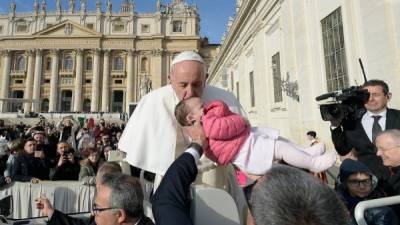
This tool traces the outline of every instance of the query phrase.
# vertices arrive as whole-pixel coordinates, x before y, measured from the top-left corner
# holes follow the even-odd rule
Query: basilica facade
[[[86,0],[69,0],[69,6],[66,10],[62,8],[61,0],[56,0],[56,10],[48,10],[46,0],[40,2],[34,0],[32,13],[16,13],[16,3],[10,3],[8,15],[0,15],[0,48],[1,52],[0,69],[0,112],[13,112],[20,110],[26,112],[127,112],[130,103],[136,102],[149,91],[167,84],[170,64],[174,55],[185,50],[193,50],[199,52],[210,63],[216,47],[199,37],[199,16],[196,6],[192,6],[181,0],[174,0],[169,4],[163,4],[160,0],[154,1],[155,13],[136,13],[134,0],[122,0],[118,12],[110,0],[105,2],[97,0],[95,11],[88,11]],[[102,9],[102,4],[106,4],[104,12]]]

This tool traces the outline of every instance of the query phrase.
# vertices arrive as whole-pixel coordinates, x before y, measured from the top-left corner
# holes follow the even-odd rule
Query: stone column
[[[110,51],[105,49],[104,54],[103,73],[102,93],[102,104],[101,111],[104,112],[109,112],[109,97],[110,99],[109,89],[110,69],[109,64],[110,66],[110,58],[109,60]]]
[[[98,109],[99,105],[99,100],[100,76],[100,55],[101,53],[99,49],[95,49],[94,52],[93,70],[92,89],[91,109],[92,112],[96,112],[100,109]]]
[[[154,89],[158,88],[162,86],[162,80],[164,75],[163,72],[164,63],[163,56],[163,51],[162,49],[158,49],[153,51],[152,62],[152,66],[153,64],[151,71],[152,88]]]
[[[58,93],[59,89],[58,88],[59,66],[59,59],[58,50],[55,49],[51,51],[51,57],[52,59],[51,64],[52,62],[51,71],[50,91],[49,108],[49,112],[53,112],[57,111],[57,107]]]
[[[42,65],[42,50],[38,49],[39,50],[36,50],[35,69],[34,75],[33,94],[33,100],[35,101],[33,104],[32,111],[35,112],[39,112],[40,108],[40,93],[41,85]]]
[[[134,89],[134,73],[133,75],[134,70],[133,59],[134,55],[134,51],[132,50],[128,50],[127,70],[127,80],[126,84],[127,86],[126,91],[125,112],[129,112],[129,103],[134,101],[134,94],[135,96]]]
[[[8,98],[10,77],[11,57],[11,52],[7,50],[5,51],[3,51],[3,73],[2,78],[1,93],[0,97],[3,98]],[[7,112],[8,108],[8,106],[7,108],[8,102],[6,101],[0,101],[0,108],[1,112]]]
[[[82,111],[82,94],[83,74],[83,50],[81,49],[77,49],[76,52],[76,65],[75,72],[76,70],[75,82],[74,101],[74,105],[73,110],[74,112],[78,112]]]
[[[28,55],[28,64],[26,80],[24,95],[24,99],[29,100],[33,99],[32,98],[32,90],[34,75],[34,51],[30,50],[27,51]],[[25,103],[24,104],[24,112],[27,113],[31,111],[32,104],[31,102],[27,102]]]

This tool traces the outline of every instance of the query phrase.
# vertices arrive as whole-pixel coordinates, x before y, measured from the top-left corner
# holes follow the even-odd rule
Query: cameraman
[[[391,96],[388,85],[383,80],[370,80],[364,83],[363,88],[369,91],[370,96],[368,101],[364,105],[367,111],[362,117],[361,119],[356,120],[352,126],[348,126],[348,124],[343,124],[342,121],[331,121],[331,130],[332,138],[336,151],[343,156],[349,153],[354,148],[360,162],[364,163],[383,183],[389,178],[390,174],[389,169],[383,165],[381,158],[376,155],[377,150],[374,141],[377,134],[387,129],[400,129],[400,111],[398,110],[387,108],[387,104],[390,100]]]
[[[65,141],[60,141],[57,145],[57,161],[56,159],[57,164],[51,169],[50,174],[50,179],[55,181],[56,180],[78,180],[79,176],[80,168],[78,161],[79,160],[74,157],[73,151],[70,147],[68,143]]]

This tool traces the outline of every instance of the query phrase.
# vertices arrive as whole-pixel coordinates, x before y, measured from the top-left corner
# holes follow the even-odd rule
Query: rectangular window
[[[23,84],[23,80],[15,80],[15,84]]]
[[[17,32],[22,32],[20,33],[24,32],[27,32],[28,30],[28,26],[25,24],[19,24],[18,26],[17,24],[16,31]]]
[[[91,82],[91,79],[85,79],[85,83],[88,84],[92,83]]]
[[[114,84],[122,84],[122,80],[118,79],[119,80],[116,80],[115,79]]]
[[[232,71],[231,73],[231,88],[232,94],[234,91],[234,75]]]
[[[280,59],[279,52],[272,56],[272,73],[273,77],[274,95],[274,102],[282,102],[282,83],[281,78],[280,63]]]
[[[116,23],[118,24],[114,24],[113,27],[113,31],[116,32],[123,32],[125,29],[125,25],[120,23]]]
[[[4,33],[3,32],[3,26],[0,26],[0,34]]]
[[[349,86],[347,70],[344,37],[343,31],[343,27],[341,15],[341,9],[340,7],[329,15],[322,20],[321,19],[322,32],[324,51],[325,66],[326,70],[327,88],[328,92],[336,91],[345,88]]]
[[[94,24],[93,23],[90,23],[86,24],[86,27],[89,29],[93,30],[94,28]]]
[[[177,21],[173,21],[173,32],[182,32],[182,21],[178,20]]]
[[[236,96],[238,101],[240,101],[240,97],[239,92],[240,94],[239,89],[239,82],[236,82]]]
[[[46,79],[45,78],[44,83],[49,84],[50,83],[50,79]]]
[[[251,105],[251,107],[255,107],[255,95],[254,80],[254,73],[253,71],[249,73],[250,89]]]
[[[149,33],[150,31],[150,25],[146,24],[142,24],[141,27],[141,32],[144,33]]]

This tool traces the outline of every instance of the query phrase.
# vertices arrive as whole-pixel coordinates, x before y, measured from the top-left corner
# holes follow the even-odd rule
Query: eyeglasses
[[[95,216],[99,214],[101,212],[108,210],[118,209],[119,208],[112,207],[102,208],[98,208],[96,204],[93,204],[92,207],[92,212]]]
[[[364,186],[371,186],[373,182],[371,178],[367,178],[369,179],[356,180],[358,179],[350,180],[347,181],[347,182],[349,186],[354,187],[360,187],[361,185]]]

